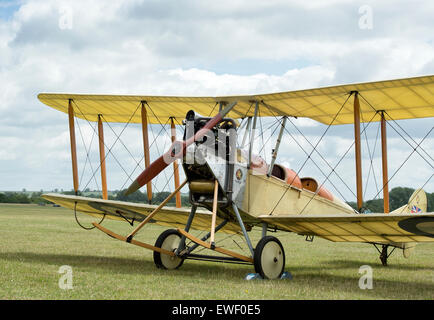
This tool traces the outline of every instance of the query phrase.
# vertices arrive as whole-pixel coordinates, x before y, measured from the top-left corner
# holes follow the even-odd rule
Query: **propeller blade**
[[[167,152],[165,153],[156,160],[150,164],[150,166],[145,169],[129,187],[125,193],[126,196],[136,191],[155,177],[169,165],[177,159],[181,158],[184,156],[186,148],[193,143],[201,139],[211,129],[222,120],[227,113],[236,105],[236,102],[232,102],[228,107],[221,111],[214,117],[208,121],[204,127],[199,130],[196,134],[185,141],[175,141]]]
[[[172,145],[170,149],[156,160],[149,165],[136,179],[129,187],[126,191],[124,195],[128,195],[136,191],[155,177],[169,165],[177,159],[182,157],[184,153],[186,147],[185,142],[175,141]]]

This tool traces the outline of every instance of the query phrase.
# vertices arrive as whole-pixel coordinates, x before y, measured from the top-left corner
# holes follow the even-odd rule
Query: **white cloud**
[[[365,2],[373,8],[374,26],[373,30],[359,30],[358,25],[360,1],[335,1],[331,2],[317,1],[230,1],[207,3],[192,1],[171,2],[163,1],[38,1],[24,1],[10,19],[0,20],[0,135],[2,143],[0,163],[3,168],[0,189],[70,188],[71,176],[66,115],[45,107],[35,97],[40,92],[56,92],[171,95],[231,95],[276,92],[345,83],[422,75],[434,72],[432,29],[433,4],[428,1],[409,4],[403,1]],[[330,130],[331,138],[319,146],[333,164],[351,142],[352,132],[350,126]],[[305,154],[288,141],[283,144],[281,158],[295,168],[303,162]],[[322,134],[324,127],[308,119],[293,119],[305,135],[314,142]],[[126,143],[137,161],[141,158],[141,143],[140,130],[136,128],[124,133]],[[110,156],[109,186],[120,187],[126,178],[125,173]],[[72,11],[72,29],[59,29],[60,8],[66,6]],[[122,145],[114,149],[129,171],[137,165]],[[352,182],[353,163],[349,160],[348,164],[342,164],[342,175]],[[398,150],[403,146],[390,141],[390,154],[401,159]],[[430,122],[425,122],[412,133],[416,139]],[[419,177],[412,178],[414,183],[423,183],[427,172],[424,168]],[[93,163],[99,162],[95,141],[92,149]],[[83,123],[87,144],[93,131]],[[106,125],[107,144],[115,138]],[[264,152],[269,155],[274,142],[271,138]],[[409,182],[405,175],[397,180],[400,185]],[[243,72],[232,72],[231,67],[241,65]],[[274,72],[264,71],[263,65],[273,65]],[[160,151],[168,142],[166,136],[159,145]],[[433,147],[431,142],[424,147],[432,153]],[[83,162],[87,154],[80,150],[79,155]],[[300,138],[300,143],[309,150],[309,145]],[[154,159],[158,153],[156,147],[152,150]],[[317,174],[316,167],[305,168]],[[77,143],[82,142],[77,132]],[[434,190],[431,182],[427,189]]]

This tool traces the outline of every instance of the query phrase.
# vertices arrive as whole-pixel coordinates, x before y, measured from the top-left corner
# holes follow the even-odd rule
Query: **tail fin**
[[[391,212],[392,213],[405,213],[407,214],[423,212],[427,212],[427,198],[425,193],[423,189],[418,189],[413,192],[413,193],[410,198],[408,204],[405,205]]]
[[[427,212],[427,198],[425,193],[423,189],[418,189],[413,192],[407,204],[391,212],[392,213],[402,213],[406,214],[417,213]],[[399,243],[398,246],[403,249],[403,257],[408,258],[415,249],[417,243],[413,243]]]

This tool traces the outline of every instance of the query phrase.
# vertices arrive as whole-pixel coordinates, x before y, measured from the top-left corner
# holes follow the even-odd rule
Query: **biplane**
[[[285,267],[285,251],[279,239],[269,234],[272,230],[292,232],[313,240],[314,236],[337,242],[360,242],[374,245],[379,253],[382,264],[386,266],[389,255],[397,248],[402,249],[406,258],[418,242],[434,242],[434,212],[427,212],[427,198],[422,188],[416,190],[410,198],[407,205],[390,212],[388,184],[386,122],[404,119],[434,117],[434,75],[402,79],[345,85],[267,94],[213,97],[200,97],[52,94],[42,93],[38,95],[40,101],[53,108],[68,114],[71,149],[73,184],[76,195],[44,194],[44,198],[62,206],[101,219],[127,221],[134,227],[129,235],[120,235],[96,222],[92,225],[115,239],[152,250],[156,267],[164,269],[177,269],[188,259],[249,264],[264,278],[275,279],[281,277]],[[353,124],[354,131],[355,166],[358,210],[354,209],[326,188],[321,180],[310,177],[300,177],[299,173],[276,162],[282,138],[289,120],[304,117],[324,124],[328,127],[346,124]],[[108,200],[107,193],[103,123],[141,123],[144,151],[145,169],[130,185],[125,194],[131,194],[143,186],[147,188],[148,199],[152,200],[152,180],[173,163],[176,189],[161,204],[142,203]],[[363,208],[361,149],[361,123],[377,122],[381,124],[382,166],[384,213],[364,213]],[[98,125],[102,199],[79,196],[76,146],[74,121],[76,117]],[[149,153],[148,125],[161,123],[162,119],[170,119],[173,130],[175,119],[182,121],[183,137],[178,141],[173,134],[171,147],[152,162]],[[276,118],[278,133],[270,164],[253,152],[257,122],[260,117]],[[248,248],[248,255],[220,246],[215,236],[216,232],[240,235]],[[135,239],[136,235],[148,222],[170,227],[159,236],[153,245]],[[190,207],[181,207],[179,195],[183,186],[188,187]],[[261,230],[261,238],[256,244],[252,242],[248,232],[255,229]],[[214,251],[213,255],[200,254],[195,251],[199,247]],[[207,233],[201,238],[194,236],[190,230],[201,230]],[[185,181],[179,182],[179,163],[185,172]],[[242,126],[244,130],[243,142],[237,145],[237,140]],[[176,207],[166,206],[172,197],[176,198]],[[308,160],[318,143],[306,154]],[[417,152],[421,143],[412,148]],[[426,151],[425,158],[433,159]],[[432,169],[433,162],[427,161]]]

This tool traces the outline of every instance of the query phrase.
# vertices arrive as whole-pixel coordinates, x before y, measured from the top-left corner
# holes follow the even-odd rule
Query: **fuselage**
[[[247,224],[260,224],[260,215],[270,215],[275,216],[305,214],[343,214],[354,213],[353,209],[318,183],[314,178],[308,177],[300,178],[295,171],[275,163],[271,168],[260,156],[252,155],[249,151],[236,148],[236,127],[234,121],[230,119],[222,119],[230,124],[224,128],[217,126],[210,130],[206,140],[194,143],[187,149],[183,159],[183,166],[190,188],[190,202],[194,205],[212,208],[215,180],[218,180],[218,214],[222,219],[235,220],[231,202],[236,205]],[[198,132],[208,118],[191,117],[190,129],[192,133]]]

